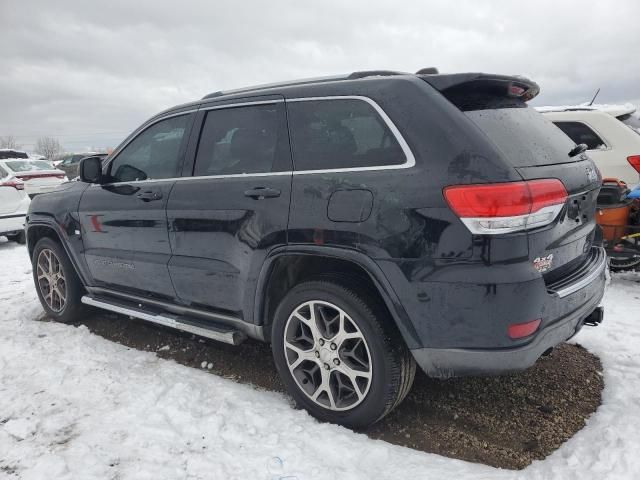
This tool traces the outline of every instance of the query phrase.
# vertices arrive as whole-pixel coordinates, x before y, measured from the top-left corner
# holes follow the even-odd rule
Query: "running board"
[[[214,326],[195,319],[164,313],[156,313],[137,308],[109,299],[97,298],[85,295],[81,300],[84,304],[121,314],[137,318],[157,324],[229,344],[238,345],[246,339],[246,335],[241,331],[221,326]]]

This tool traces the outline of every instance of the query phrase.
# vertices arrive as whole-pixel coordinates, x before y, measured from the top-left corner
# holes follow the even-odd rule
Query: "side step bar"
[[[246,335],[242,331],[220,326],[215,326],[193,319],[180,316],[175,316],[168,313],[156,313],[140,309],[109,299],[97,298],[86,295],[81,298],[82,303],[99,308],[121,314],[130,316],[161,325],[233,345],[238,345],[246,339]]]

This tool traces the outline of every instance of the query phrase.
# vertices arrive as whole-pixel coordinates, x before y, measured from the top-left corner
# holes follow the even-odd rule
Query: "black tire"
[[[640,266],[640,259],[635,258],[625,259],[619,259],[611,257],[609,260],[609,266],[611,271],[617,272],[621,272],[634,270]]]
[[[7,239],[10,241],[15,242],[19,244],[25,244],[26,242],[26,236],[24,231],[18,233],[17,234],[7,235]]]
[[[76,321],[80,319],[86,310],[80,300],[84,294],[84,288],[75,270],[64,249],[59,243],[48,237],[44,237],[36,243],[32,257],[33,276],[36,289],[39,298],[45,312],[49,317],[61,322],[67,323]],[[59,262],[60,270],[63,276],[65,294],[64,305],[58,310],[53,308],[48,303],[43,292],[46,287],[38,279],[38,260],[41,254],[45,250],[52,252]]]
[[[360,292],[338,281],[316,280],[298,284],[283,299],[276,310],[272,327],[272,350],[278,371],[288,391],[300,407],[304,408],[319,420],[339,424],[352,428],[361,428],[369,426],[383,418],[401,402],[409,391],[414,379],[416,364],[411,354],[380,300],[365,291]],[[350,409],[338,411],[318,404],[302,389],[289,367],[290,362],[285,353],[285,339],[289,318],[301,305],[311,301],[328,302],[344,311],[357,326],[366,343],[367,352],[370,356],[371,374],[368,390],[361,401]],[[307,360],[312,367],[317,369],[311,360]]]

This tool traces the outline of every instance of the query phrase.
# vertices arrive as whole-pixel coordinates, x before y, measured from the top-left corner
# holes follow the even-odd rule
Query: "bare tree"
[[[62,147],[60,143],[57,139],[50,137],[40,137],[37,141],[35,147],[35,152],[43,156],[47,159],[53,159],[63,151]]]
[[[11,135],[9,135],[4,137],[0,137],[0,148],[13,149],[19,149],[21,145],[18,145],[15,137]]]

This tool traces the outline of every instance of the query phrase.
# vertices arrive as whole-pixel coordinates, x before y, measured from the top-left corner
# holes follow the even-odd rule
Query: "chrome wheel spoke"
[[[49,249],[43,249],[38,256],[36,264],[36,274],[38,287],[43,298],[48,307],[56,313],[62,311],[66,303],[66,282],[60,261],[53,251]]]
[[[285,358],[291,374],[302,391],[313,401],[324,408],[340,411],[352,409],[364,400],[370,388],[372,377],[372,369],[371,358],[366,340],[356,324],[344,310],[328,302],[316,300],[303,303],[292,312],[285,326],[284,341]]]

